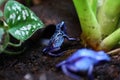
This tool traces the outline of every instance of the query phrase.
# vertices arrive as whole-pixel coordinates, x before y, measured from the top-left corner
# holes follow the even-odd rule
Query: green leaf
[[[40,19],[39,21],[39,18],[29,9],[23,5],[15,1],[11,1],[13,0],[9,1],[8,1],[5,6],[4,13],[5,18],[7,23],[9,27],[9,30],[8,30],[11,35],[17,39],[22,41],[26,40],[31,37],[33,33],[39,29],[44,27],[44,25]]]
[[[120,35],[119,37],[120,32],[120,28],[119,28],[116,30],[108,36],[102,41],[98,47],[99,50],[109,51],[110,50],[116,46],[118,43],[119,45],[120,39]]]
[[[95,15],[95,13],[93,7],[92,8],[89,2],[91,1],[87,0],[73,0],[74,5],[76,9],[78,16],[81,26],[82,32],[81,38],[84,42],[86,46],[87,43],[87,45],[92,47],[92,48],[96,49],[96,45],[97,47],[101,41],[101,37],[100,26]]]
[[[97,14],[97,19],[101,27],[100,26],[102,37],[103,39],[109,35],[117,29],[117,26],[119,22],[120,16],[120,9],[119,11],[120,5],[120,0],[112,1],[114,0],[103,0],[103,3],[101,7],[100,6]]]

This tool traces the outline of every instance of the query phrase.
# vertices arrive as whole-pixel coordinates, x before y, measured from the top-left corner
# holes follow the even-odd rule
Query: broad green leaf
[[[44,25],[40,19],[39,21],[39,18],[29,9],[23,5],[15,1],[11,1],[13,0],[9,1],[8,1],[5,6],[4,13],[5,18],[8,25],[10,27],[9,30],[8,30],[11,35],[17,39],[22,41],[26,40],[30,37],[31,37],[33,33],[39,29],[44,27]]]

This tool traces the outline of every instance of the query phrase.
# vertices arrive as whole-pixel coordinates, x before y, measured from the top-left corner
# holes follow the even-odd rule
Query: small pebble
[[[33,79],[32,75],[28,73],[28,75],[27,73],[24,77],[25,80],[33,80]]]

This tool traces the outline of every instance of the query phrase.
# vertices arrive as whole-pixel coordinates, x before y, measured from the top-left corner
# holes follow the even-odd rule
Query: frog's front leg
[[[76,41],[79,40],[75,38],[71,38],[67,35],[63,35],[70,41]]]

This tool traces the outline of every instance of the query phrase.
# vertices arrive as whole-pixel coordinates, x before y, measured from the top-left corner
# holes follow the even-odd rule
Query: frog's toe
[[[41,51],[44,53],[46,53],[46,48],[45,48]]]
[[[81,80],[81,77],[69,71],[65,65],[62,65],[62,69],[65,74],[70,77],[75,79],[76,80]]]
[[[94,80],[92,73],[93,69],[93,65],[91,65],[88,71],[88,79],[90,80]]]
[[[55,57],[58,57],[63,55],[64,53],[65,52],[59,53],[53,53],[49,52],[48,55]]]

